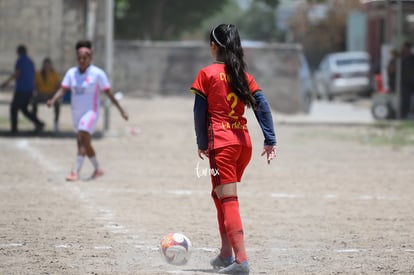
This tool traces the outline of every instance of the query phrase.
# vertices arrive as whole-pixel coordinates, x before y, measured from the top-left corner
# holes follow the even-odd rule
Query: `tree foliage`
[[[203,28],[205,32],[212,27],[220,23],[232,23],[238,26],[239,31],[243,39],[266,41],[270,42],[275,41],[281,41],[283,34],[279,33],[276,27],[276,11],[279,4],[279,0],[250,0],[247,6],[242,9],[236,0],[229,0],[227,4],[222,9],[222,10],[216,13],[211,17],[203,21]]]
[[[247,39],[255,40],[259,40],[263,41],[272,42],[280,40],[281,35],[278,31],[276,27],[276,11],[279,4],[279,0],[255,0],[257,1],[252,1],[248,9],[240,16],[238,20],[238,24],[243,33]]]
[[[213,0],[205,1],[183,0],[141,0],[137,1],[129,0],[116,0],[115,37],[118,39],[164,40],[179,39],[182,33],[192,31],[200,27],[202,21],[212,15],[228,2],[228,0]]]
[[[221,23],[232,23],[237,25],[244,39],[271,41],[275,41],[280,40],[280,35],[277,31],[275,14],[280,0],[250,0],[247,9],[241,9],[237,0],[213,0],[205,1],[183,0],[116,0],[115,39],[165,40],[176,40],[184,37],[197,39],[204,38],[205,34],[214,26]]]
[[[315,67],[319,62],[323,55],[330,52],[341,51],[345,50],[346,44],[346,39],[347,17],[350,12],[361,8],[360,0],[351,0],[336,2],[330,5],[328,9],[325,17],[317,21],[311,21],[309,15],[311,10],[315,7],[314,5],[320,2],[326,2],[324,1],[308,0],[307,3],[297,8],[295,15],[290,19],[290,26],[292,31],[293,41],[289,41],[302,44],[304,48],[312,67]]]

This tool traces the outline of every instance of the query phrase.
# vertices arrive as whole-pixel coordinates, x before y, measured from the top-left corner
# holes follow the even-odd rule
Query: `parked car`
[[[371,95],[373,88],[373,80],[371,70],[371,62],[369,54],[365,52],[339,52],[329,54],[323,58],[317,70],[314,75],[316,90],[316,96],[319,98],[326,98],[330,100],[339,95]]]

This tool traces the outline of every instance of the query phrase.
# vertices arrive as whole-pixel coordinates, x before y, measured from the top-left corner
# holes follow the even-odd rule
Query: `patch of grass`
[[[5,124],[10,123],[10,119],[5,117],[0,117],[0,125],[1,125]]]
[[[394,147],[409,146],[414,146],[414,121],[401,121],[401,122],[390,124],[378,124],[368,130],[366,134],[362,138],[363,143],[374,145],[389,145]]]
[[[32,126],[32,123],[21,114],[19,114],[18,123],[19,128],[27,128],[28,126]],[[10,127],[10,119],[7,117],[0,117],[0,129],[7,129],[7,131]]]
[[[374,125],[367,125],[363,126],[359,125],[355,126],[343,126],[345,125],[329,126],[303,127],[298,129],[296,133],[297,142],[311,142],[316,139],[327,140],[333,140],[347,142],[356,142],[371,146],[389,146],[393,147],[414,146],[414,121],[388,121],[386,122],[380,122]]]

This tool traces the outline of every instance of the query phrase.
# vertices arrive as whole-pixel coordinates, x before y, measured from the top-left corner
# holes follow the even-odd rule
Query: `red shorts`
[[[210,170],[213,189],[219,185],[237,182],[240,182],[244,171],[248,164],[251,158],[252,152],[252,148],[250,147],[239,145],[232,145],[224,147],[215,149],[210,151],[209,154]]]

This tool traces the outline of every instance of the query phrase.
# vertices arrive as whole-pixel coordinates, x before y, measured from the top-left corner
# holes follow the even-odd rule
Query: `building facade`
[[[76,41],[87,38],[88,14],[88,7],[91,1],[85,0],[0,0],[0,77],[12,73],[16,57],[16,49],[17,45],[22,44],[26,45],[29,54],[35,62],[37,68],[39,68],[44,57],[48,56],[53,60],[57,70],[62,73],[75,64],[76,60],[74,48]],[[96,23],[92,25],[94,30],[92,39],[95,53],[94,57],[95,63],[102,66],[104,62],[105,36],[105,24],[106,20],[105,15],[105,5],[107,1],[101,0],[97,0]]]

